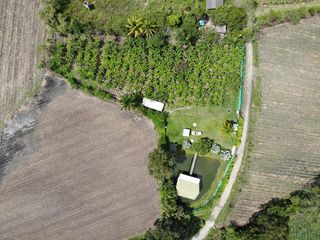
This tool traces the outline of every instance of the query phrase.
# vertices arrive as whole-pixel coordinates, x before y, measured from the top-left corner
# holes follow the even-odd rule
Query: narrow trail
[[[209,218],[206,222],[204,226],[197,235],[192,238],[194,240],[203,240],[208,234],[211,228],[215,228],[215,222],[221,211],[225,205],[229,197],[232,190],[233,186],[236,181],[238,173],[240,170],[244,155],[248,132],[249,124],[249,115],[251,103],[252,90],[253,72],[253,55],[252,42],[248,42],[246,46],[246,76],[244,82],[244,97],[245,97],[244,101],[245,105],[243,113],[244,123],[243,130],[243,134],[241,139],[241,143],[237,151],[237,157],[235,162],[228,182],[218,203],[213,209]]]

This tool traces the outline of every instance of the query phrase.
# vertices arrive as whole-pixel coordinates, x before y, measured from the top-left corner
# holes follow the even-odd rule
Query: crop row
[[[91,81],[106,89],[114,89],[129,93],[139,91],[151,98],[172,103],[178,99],[186,104],[193,103],[203,105],[207,104],[216,105],[221,105],[225,98],[225,93],[235,94],[239,85],[239,76],[240,62],[243,52],[241,46],[226,46],[202,44],[186,49],[168,44],[160,46],[155,46],[142,39],[128,41],[120,45],[112,42],[103,43],[99,39],[86,36],[68,39],[67,44],[57,43],[51,47],[51,58],[49,62],[50,68],[63,75],[67,76],[71,73],[81,80]]]

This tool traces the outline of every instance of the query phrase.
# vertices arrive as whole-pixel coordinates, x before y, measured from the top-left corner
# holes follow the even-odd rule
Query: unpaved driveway
[[[20,117],[24,119],[9,126],[13,128],[20,125],[33,127],[25,133],[19,133],[0,145],[0,164],[1,168],[0,197],[0,239],[29,240],[74,239],[91,240],[98,239],[118,240],[140,233],[152,226],[159,213],[159,198],[155,181],[147,172],[147,155],[156,147],[156,134],[150,122],[133,114],[120,111],[118,105],[102,101],[97,99],[69,89],[64,82],[50,80],[45,95],[33,108],[26,109]],[[6,131],[8,137],[12,132]]]

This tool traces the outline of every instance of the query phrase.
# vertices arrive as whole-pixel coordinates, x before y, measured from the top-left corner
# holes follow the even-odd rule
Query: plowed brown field
[[[105,102],[70,89],[64,82],[50,79],[44,92],[32,105],[20,112],[8,126],[5,132],[5,140],[0,145],[0,239],[31,240],[74,239],[91,240],[98,239],[119,240],[142,232],[152,226],[159,214],[159,198],[155,181],[147,172],[147,156],[156,146],[157,137],[151,122],[132,113],[122,112],[117,104]],[[14,133],[17,126],[22,126],[25,130]]]
[[[41,81],[41,72],[37,70],[36,65],[38,58],[37,46],[45,40],[45,30],[38,17],[39,7],[39,0],[1,0],[0,3],[0,123],[9,118],[13,112],[25,97],[27,93],[33,89],[36,81]]]

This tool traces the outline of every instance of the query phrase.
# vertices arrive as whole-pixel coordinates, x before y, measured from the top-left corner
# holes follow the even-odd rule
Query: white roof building
[[[191,130],[187,128],[184,128],[183,130],[183,134],[181,134],[185,137],[189,137],[190,135]]]
[[[162,112],[164,108],[164,103],[163,103],[156,101],[146,98],[143,98],[143,100],[142,105],[148,108],[156,110]]]
[[[200,179],[198,178],[183,174],[180,174],[178,178],[178,179],[176,187],[178,195],[179,196],[190,199],[195,200],[199,194],[200,192]]]

